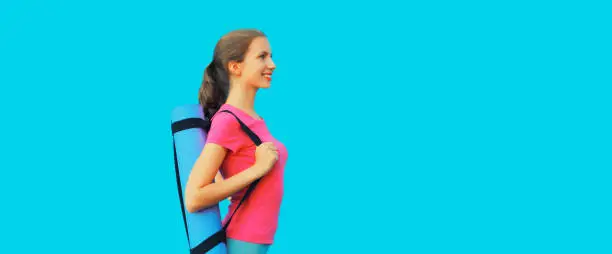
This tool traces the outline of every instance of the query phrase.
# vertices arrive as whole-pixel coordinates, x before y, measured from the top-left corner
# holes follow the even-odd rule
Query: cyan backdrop
[[[610,6],[590,1],[502,1],[437,1],[422,3],[304,1],[191,1],[183,2],[135,1],[25,1],[0,2],[0,79],[2,166],[0,177],[2,204],[0,253],[188,253],[174,179],[169,113],[177,105],[195,103],[203,70],[210,59],[218,37],[235,28],[259,28],[268,34],[278,68],[271,88],[257,95],[256,110],[267,119],[273,134],[287,145],[290,154],[286,170],[286,190],[276,242],[269,253],[611,253],[610,208],[610,108],[611,63],[610,52]]]

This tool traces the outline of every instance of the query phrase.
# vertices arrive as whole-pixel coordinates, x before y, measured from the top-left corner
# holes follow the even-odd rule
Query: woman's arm
[[[215,179],[214,177],[215,182],[220,182],[224,180],[222,175],[219,170],[216,174]]]
[[[214,179],[216,183],[219,183],[223,181],[224,180],[223,176],[220,171],[218,171]],[[231,195],[227,198],[231,203]]]
[[[217,203],[244,188],[260,177],[258,172],[265,171],[255,168],[260,166],[255,165],[250,168],[222,181],[212,183],[227,153],[226,148],[213,143],[207,143],[195,163],[185,188],[185,200],[187,211],[193,213]]]

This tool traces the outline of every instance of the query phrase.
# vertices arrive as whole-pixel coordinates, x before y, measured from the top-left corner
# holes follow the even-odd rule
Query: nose
[[[277,67],[276,66],[273,60],[271,59],[270,58],[267,65],[268,69],[273,70]]]

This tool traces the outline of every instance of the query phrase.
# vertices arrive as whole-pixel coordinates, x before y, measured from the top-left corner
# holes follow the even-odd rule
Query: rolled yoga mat
[[[218,204],[201,210],[195,213],[189,213],[186,209],[184,202],[184,192],[186,184],[192,168],[201,153],[206,141],[207,134],[204,129],[209,123],[206,122],[201,105],[187,105],[176,107],[171,113],[173,138],[175,153],[175,168],[177,176],[177,184],[183,217],[187,233],[187,236],[191,251],[209,237],[219,231],[222,227],[220,210]],[[221,243],[206,253],[219,254],[226,254],[227,252],[225,243]]]

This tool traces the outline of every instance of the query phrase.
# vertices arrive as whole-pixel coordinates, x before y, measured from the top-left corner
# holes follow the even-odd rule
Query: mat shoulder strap
[[[229,113],[234,116],[239,123],[242,129],[249,137],[256,146],[258,146],[262,144],[262,142],[258,136],[243,122],[232,112],[227,110],[219,111],[221,112],[225,112]],[[257,179],[250,185],[245,194],[234,211],[230,216],[227,222],[224,227],[224,230],[226,230],[230,223],[234,215],[239,208],[252,192],[257,184],[259,183],[260,179]]]

